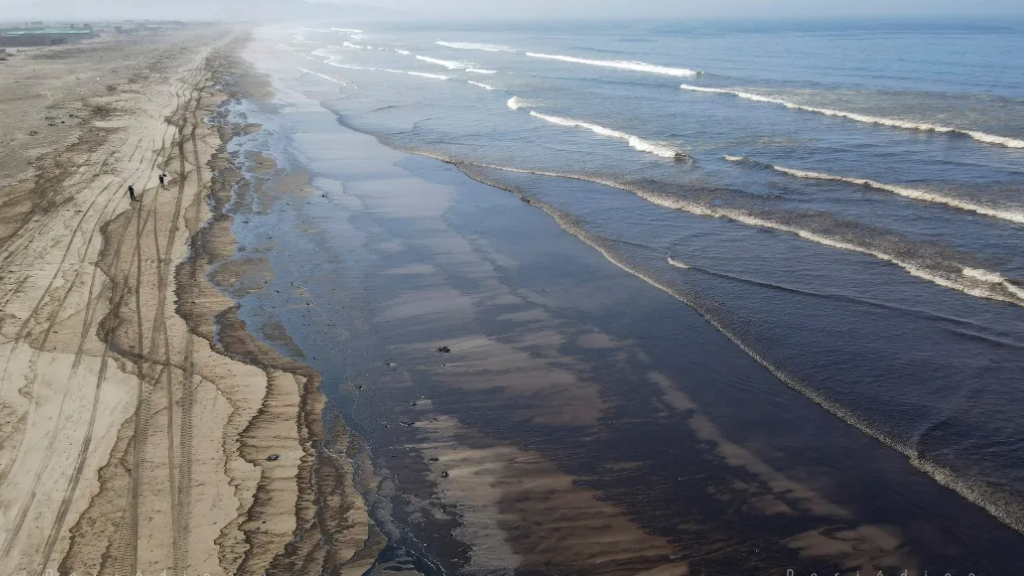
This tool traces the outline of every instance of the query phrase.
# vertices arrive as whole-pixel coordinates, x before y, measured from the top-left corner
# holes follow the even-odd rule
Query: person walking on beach
[[[132,185],[129,185],[128,188],[129,195],[132,202],[138,201],[135,194],[135,191]]]
[[[165,183],[165,179],[166,175],[162,173],[158,177],[158,178],[161,188],[163,188]]]

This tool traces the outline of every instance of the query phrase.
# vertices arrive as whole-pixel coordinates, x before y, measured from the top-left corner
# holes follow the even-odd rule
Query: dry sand
[[[81,45],[23,52],[0,64],[0,355],[0,574],[84,573],[203,574],[319,573],[327,563],[360,572],[370,527],[352,486],[346,434],[322,447],[319,377],[304,366],[285,360],[249,336],[234,313],[234,303],[205,280],[209,265],[234,253],[229,221],[216,214],[233,177],[221,157],[230,130],[217,130],[202,121],[228,96],[216,90],[238,62],[231,56],[245,38],[243,29],[196,28],[158,36],[102,39]],[[132,183],[142,202],[131,203],[125,190]],[[171,177],[164,188],[156,180],[161,170]],[[221,338],[213,345],[215,322]]]

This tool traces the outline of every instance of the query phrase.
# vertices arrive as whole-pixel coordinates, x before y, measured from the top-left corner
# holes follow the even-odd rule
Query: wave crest
[[[614,61],[586,59],[568,56],[528,52],[525,54],[530,57],[603,67],[681,77],[691,77],[700,76],[702,72],[684,68],[674,68],[637,61]]]
[[[464,70],[470,67],[468,64],[461,62],[444,60],[420,55],[416,55],[415,58],[419,60],[434,64],[453,70]]]
[[[943,287],[953,289],[978,298],[1007,302],[1024,307],[1024,288],[1021,283],[1007,278],[997,272],[965,265],[954,260],[931,261],[912,244],[893,238],[891,234],[884,238],[876,232],[859,241],[830,231],[841,226],[825,225],[806,227],[784,220],[777,215],[752,213],[745,210],[709,204],[656,191],[643,184],[587,175],[538,170],[529,170],[490,165],[482,165],[487,168],[552,177],[582,180],[630,192],[644,200],[667,209],[677,210],[701,216],[727,219],[746,225],[792,234],[811,242],[830,247],[861,253],[898,266],[911,275]],[[799,213],[789,215],[799,217]]]
[[[795,169],[769,164],[763,164],[776,171],[798,178],[842,182],[888,192],[904,197],[915,200],[939,204],[989,217],[995,218],[1019,224],[1024,224],[1024,210],[989,206],[966,200],[943,195],[927,190],[889,184],[861,178],[847,177]],[[733,162],[743,162],[749,160],[743,157],[725,156],[726,160]]]
[[[681,89],[690,91],[731,95],[751,101],[781,105],[790,109],[812,112],[832,117],[839,117],[864,123],[880,125],[904,129],[929,132],[965,135],[977,141],[1004,146],[1010,148],[1024,148],[1024,140],[989,134],[982,132],[950,127],[868,115],[825,108],[802,105],[782,99],[737,90],[713,88],[682,84]]]
[[[686,159],[686,154],[667,145],[646,140],[640,137],[587,122],[539,113],[531,110],[530,115],[557,125],[587,129],[599,135],[626,140],[630,146],[637,150],[650,153],[661,157],[675,159]]]
[[[340,85],[348,85],[348,82],[339,80],[318,72],[313,71],[303,68],[296,68],[299,70],[307,74],[311,74]]]
[[[492,52],[516,52],[516,50],[507,46],[490,44],[463,42],[455,42],[437,41],[435,44],[455,49],[466,50],[474,50]]]

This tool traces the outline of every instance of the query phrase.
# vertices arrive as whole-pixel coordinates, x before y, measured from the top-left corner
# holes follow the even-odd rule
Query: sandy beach
[[[228,95],[229,78],[244,82],[234,55],[248,33],[240,28],[197,26],[181,31],[131,38],[104,38],[73,46],[22,51],[0,64],[0,215],[0,335],[0,572],[5,574],[80,573],[159,573],[260,574],[274,566],[310,566],[328,556],[353,555],[351,548],[302,544],[335,539],[357,549],[366,538],[367,526],[350,509],[343,484],[352,477],[340,472],[348,464],[313,448],[321,440],[319,379],[316,374],[245,337],[244,325],[224,320],[219,345],[212,345],[214,316],[230,314],[234,303],[206,282],[205,268],[233,250],[229,227],[221,220],[207,225],[230,183],[210,184],[232,127],[204,123]],[[331,483],[332,505],[316,503],[318,483]],[[331,522],[332,509],[348,512],[343,523]],[[140,202],[130,202],[126,186],[133,185]],[[250,124],[237,132],[259,130]]]

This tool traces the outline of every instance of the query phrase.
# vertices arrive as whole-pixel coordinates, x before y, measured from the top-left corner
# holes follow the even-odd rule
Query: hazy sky
[[[1024,0],[341,0],[336,3],[354,4],[413,12],[427,17],[452,18],[590,18],[688,18],[835,18],[839,17],[930,16],[936,17],[1013,15],[1024,16]],[[36,0],[50,6],[46,13],[123,13],[142,18],[148,11],[161,6],[174,7],[182,17],[202,17],[190,13],[196,10],[197,14],[232,11],[240,5],[253,7],[253,2],[244,0],[172,0],[168,4],[151,0]],[[24,6],[36,3],[31,0],[0,0],[0,18],[24,11]]]

